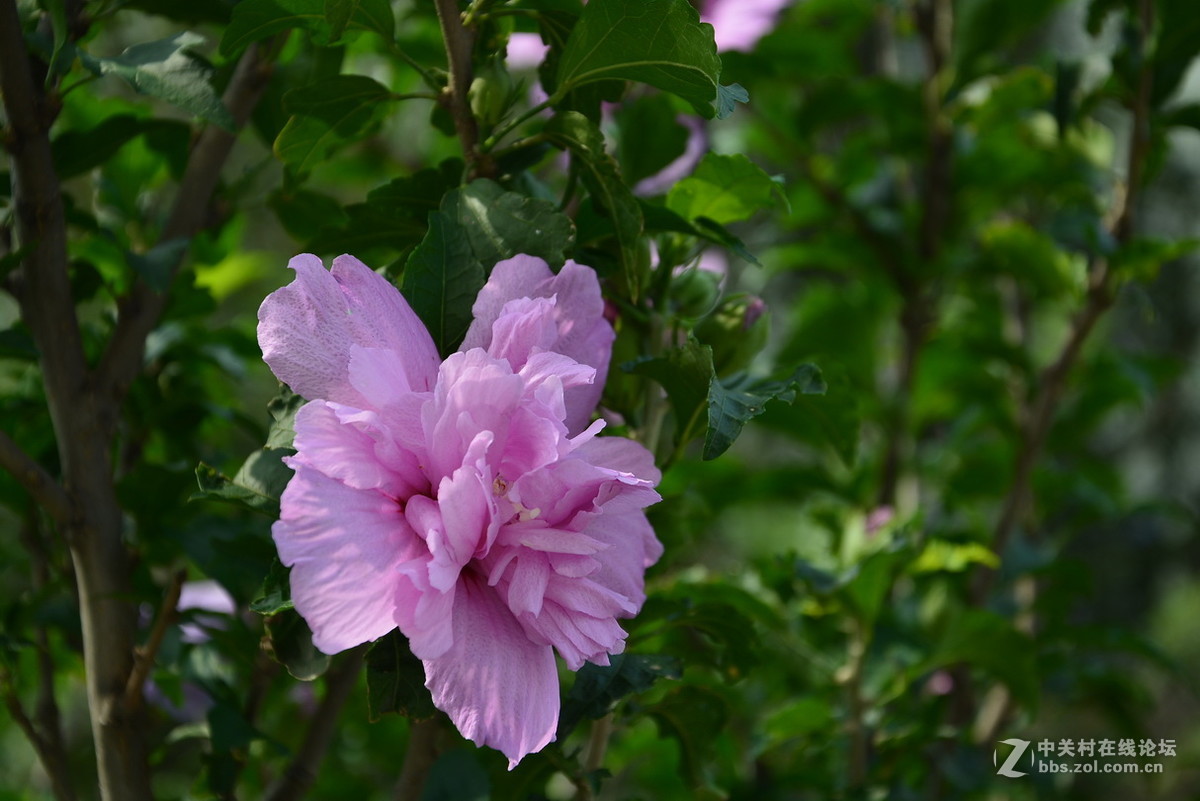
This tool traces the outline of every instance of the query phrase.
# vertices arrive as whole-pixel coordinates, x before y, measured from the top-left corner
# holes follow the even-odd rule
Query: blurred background
[[[769,403],[724,456],[704,461],[699,443],[663,443],[664,499],[650,514],[667,554],[650,572],[647,608],[629,624],[629,651],[670,661],[617,705],[598,799],[1191,799],[1200,797],[1200,537],[1200,300],[1194,244],[1200,227],[1200,12],[1190,0],[928,0],[706,0],[698,10],[716,26],[723,76],[750,94],[728,119],[704,121],[683,101],[638,84],[606,98],[599,122],[625,179],[648,209],[672,207],[671,188],[697,171],[703,152],[745,156],[773,181],[712,214],[724,240],[647,224],[646,256],[672,276],[662,315],[713,348],[716,373],[731,381],[817,364],[827,391]],[[271,148],[289,119],[284,91],[338,71],[369,76],[398,94],[421,91],[420,76],[375,36],[362,34],[329,48],[297,35],[281,46],[275,77],[233,152],[162,324],[149,336],[145,374],[132,388],[116,452],[139,604],[147,627],[170,576],[183,569],[193,601],[166,637],[152,675],[155,787],[161,798],[261,798],[316,710],[329,660],[309,650],[279,666],[261,647],[263,619],[249,610],[274,559],[268,518],[194,497],[198,461],[230,475],[266,440],[277,383],[259,357],[254,313],[265,295],[291,279],[283,267],[294,252],[351,253],[394,277],[424,233],[424,210],[406,217],[380,206],[372,189],[462,155],[451,126],[419,98],[369,120],[329,157],[300,171]],[[88,81],[66,95],[53,139],[67,197],[73,286],[87,346],[94,356],[111,328],[115,299],[132,281],[154,275],[152,244],[186,157],[192,117],[115,81]],[[0,644],[5,694],[33,704],[41,654],[51,654],[69,763],[80,778],[93,773],[71,572],[51,523],[0,473]],[[411,726],[401,715],[369,722],[367,684],[356,683],[311,797],[390,798]],[[43,464],[57,458],[34,349],[11,295],[0,290],[0,421]],[[586,798],[569,756],[589,738],[586,724],[560,744],[564,756],[529,760],[511,774],[495,752],[443,768],[481,783],[438,786],[432,798]],[[189,28],[217,43],[233,4],[136,1],[98,6],[87,50],[106,55]],[[1111,762],[1162,763],[1161,774],[1062,774],[996,775],[1005,740],[1151,742],[1154,750]],[[538,103],[542,36],[554,2],[514,2],[493,33],[512,106]],[[0,719],[0,800],[52,797],[33,749],[13,717]],[[396,0],[396,42],[417,63],[445,64],[431,3]],[[616,431],[639,426],[630,402],[646,383],[621,368],[644,354],[632,329],[622,329],[604,404]],[[558,200],[571,178],[558,154],[540,151],[502,176],[507,189]],[[229,78],[228,60],[206,45],[219,84]],[[155,123],[117,130],[120,115]],[[583,220],[577,260],[588,262]]]

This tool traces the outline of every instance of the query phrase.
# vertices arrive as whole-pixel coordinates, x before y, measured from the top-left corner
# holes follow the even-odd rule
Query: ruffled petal
[[[354,489],[295,459],[287,460],[296,472],[281,497],[281,516],[271,529],[282,563],[291,567],[291,590],[296,609],[312,629],[315,647],[331,654],[380,637],[395,627],[394,613],[398,566],[417,555],[419,542],[405,522],[395,501],[376,491]]]
[[[463,735],[478,745],[496,748],[508,756],[510,770],[528,753],[537,752],[554,739],[559,711],[559,688],[553,652],[550,646],[532,643],[498,595],[479,576],[465,573],[458,585],[453,608],[454,644],[441,658],[424,660],[426,682],[436,706],[446,712]]]
[[[530,352],[522,352],[516,347],[518,340],[506,335],[503,343],[496,343],[494,327],[505,315],[506,307],[510,315],[519,311],[527,315],[533,312],[532,307],[507,307],[510,301],[525,298],[553,298],[557,338],[546,348],[595,369],[597,378],[590,384],[570,386],[565,391],[567,429],[574,435],[585,428],[599,400],[607,374],[615,332],[604,316],[604,304],[596,273],[590,268],[568,260],[558,275],[554,275],[544,261],[534,257],[519,255],[497,264],[473,306],[474,318],[461,349],[482,348],[489,349],[498,344],[516,371],[530,357]],[[537,342],[544,347],[543,340],[529,335],[529,330],[524,329],[526,334],[520,343]],[[515,326],[517,321],[506,321],[501,326]],[[523,324],[530,325],[530,320],[523,318]]]
[[[351,256],[336,257],[332,272],[325,270],[319,257],[302,253],[288,263],[297,275],[292,283],[270,294],[259,308],[258,338],[265,360],[277,377],[305,398],[335,401],[360,408],[371,408],[362,393],[353,386],[349,372],[352,347],[379,348],[399,353],[403,363],[403,374],[410,390],[421,391],[431,389],[440,361],[429,333],[398,291],[388,281]]]

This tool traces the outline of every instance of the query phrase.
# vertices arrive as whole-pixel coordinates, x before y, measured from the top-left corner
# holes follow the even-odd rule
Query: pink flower
[[[587,425],[609,359],[612,339],[595,274],[569,261],[557,277],[538,259],[520,256],[497,265],[474,307],[476,317],[461,351],[441,362],[426,329],[392,285],[351,256],[336,258],[331,273],[312,255],[292,259],[296,280],[266,298],[259,312],[259,338],[265,359],[277,376],[311,401],[297,413],[293,478],[285,491],[273,533],[282,561],[291,567],[292,600],[313,631],[316,646],[329,654],[381,637],[398,626],[425,667],[427,688],[466,738],[504,751],[512,765],[553,740],[560,705],[554,650],[574,669],[623,651],[625,635],[615,618],[635,615],[644,600],[643,572],[662,552],[642,510],[660,498],[654,488],[660,476],[648,451],[628,439],[596,436],[604,422]]]

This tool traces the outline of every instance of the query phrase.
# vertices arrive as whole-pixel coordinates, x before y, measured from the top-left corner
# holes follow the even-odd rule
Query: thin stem
[[[470,107],[468,94],[473,78],[472,55],[474,47],[474,31],[464,25],[456,0],[435,0],[436,11],[443,36],[450,75],[450,82],[446,93],[447,104],[466,159],[468,177],[490,172],[488,165],[481,157],[478,126]]]
[[[561,100],[561,93],[556,93],[555,95],[527,110],[499,128],[483,142],[480,148],[483,152],[489,152],[506,136],[521,125],[549,108]]]
[[[409,738],[396,788],[395,801],[417,801],[421,796],[428,774],[439,754],[442,728],[440,718],[435,717],[424,720],[410,721]]]
[[[145,645],[136,651],[134,668],[130,675],[126,686],[125,697],[126,706],[132,709],[140,705],[143,699],[143,687],[153,667],[157,653],[168,629],[177,617],[177,609],[182,590],[182,586],[187,575],[185,570],[179,570],[173,575],[157,613],[152,629]]]
[[[399,46],[395,41],[389,41],[388,48],[391,53],[403,61],[421,76],[422,80],[428,87],[436,92],[440,92],[444,88],[442,84],[434,74],[406,53]]]

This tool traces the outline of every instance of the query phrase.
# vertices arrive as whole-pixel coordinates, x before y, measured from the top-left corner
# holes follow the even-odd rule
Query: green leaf
[[[630,372],[652,378],[664,388],[675,416],[677,433],[676,442],[681,445],[699,435],[711,385],[715,380],[711,348],[693,340],[685,345],[672,349],[662,356],[638,362],[630,368]]]
[[[194,33],[184,31],[166,39],[132,46],[115,58],[98,58],[81,53],[81,59],[87,68],[97,74],[120,76],[140,93],[159,98],[209,122],[231,131],[236,129],[235,121],[210,84],[210,68],[186,51],[205,42],[204,38]]]
[[[401,290],[413,309],[425,324],[443,357],[455,351],[462,340],[472,320],[472,307],[476,296],[486,281],[484,268],[475,257],[466,234],[460,230],[457,221],[459,217],[458,190],[447,195],[441,211],[430,214],[428,232],[406,262]]]
[[[487,774],[473,751],[462,748],[454,748],[440,755],[430,770],[421,793],[420,801],[488,801],[491,796],[490,782]]]
[[[687,220],[708,219],[722,225],[747,219],[758,211],[775,205],[782,198],[780,185],[742,154],[727,155],[707,153],[691,175],[672,187],[667,197],[666,207]]]
[[[565,263],[565,254],[574,244],[574,227],[569,217],[559,212],[555,203],[506,191],[499,185],[487,179],[478,179],[462,189],[458,199],[459,223],[465,230],[476,259],[488,270],[499,261],[521,254],[540,257],[556,268]]]
[[[701,22],[697,10],[685,0],[594,0],[585,7],[566,44],[559,63],[557,77],[558,93],[592,82],[616,79],[643,82],[686,99],[706,119],[715,116],[721,64],[717,54],[712,26]]]
[[[611,656],[608,667],[586,662],[577,673],[574,684],[564,700],[556,737],[561,742],[584,718],[597,719],[608,713],[616,702],[625,696],[645,691],[661,678],[679,679],[681,675],[681,666],[676,658],[659,655],[622,654]]]
[[[207,464],[201,463],[195,468],[200,490],[192,499],[205,498],[240,505],[274,518],[279,517],[279,499],[293,472],[280,459],[292,453],[291,448],[261,449],[252,453],[232,480]]]
[[[231,20],[221,40],[220,51],[222,55],[232,56],[251,43],[293,28],[301,28],[311,31],[319,44],[328,44],[340,38],[341,34],[334,31],[334,24],[344,16],[343,30],[363,30],[376,32],[389,41],[394,37],[394,16],[387,0],[243,0],[234,6]]]
[[[555,116],[546,126],[544,133],[550,141],[569,151],[580,169],[583,182],[598,207],[612,222],[614,233],[621,255],[622,281],[631,299],[636,299],[640,293],[641,282],[638,251],[638,246],[643,227],[641,208],[632,192],[623,179],[615,161],[605,152],[604,137],[600,130],[579,112],[565,112]]]
[[[313,238],[313,232],[326,228],[336,228],[346,224],[349,220],[348,214],[337,199],[324,194],[305,189],[291,190],[277,189],[269,196],[268,203],[283,226],[291,236],[302,241],[307,241]],[[353,252],[348,249],[342,252]]]
[[[312,633],[304,619],[292,608],[267,617],[265,624],[265,628],[270,641],[273,658],[283,665],[293,677],[302,681],[312,681],[324,673],[329,667],[331,657],[318,650],[312,641]]]
[[[749,93],[739,84],[734,84],[718,86],[718,91],[716,119],[724,119],[732,115],[738,103],[749,103]]]
[[[264,579],[259,595],[249,605],[250,610],[263,615],[274,615],[280,612],[295,608],[290,595],[290,571],[277,557],[272,563],[268,573]]]
[[[117,114],[106,118],[91,128],[67,129],[55,137],[51,145],[56,171],[60,179],[68,179],[106,163],[130,141],[141,135],[146,135],[148,139],[155,135],[168,134],[175,129],[184,128],[190,138],[190,127],[176,121],[142,118],[127,114]]]
[[[340,75],[287,93],[284,97],[284,108],[293,115],[275,141],[274,148],[276,155],[299,173],[306,173],[336,149],[365,135],[380,119],[392,97],[390,90],[370,78],[357,75]]]
[[[776,400],[791,404],[799,396],[824,394],[826,387],[818,368],[810,364],[804,364],[795,369],[790,376],[780,380],[761,379],[753,380],[746,375],[724,382],[714,379],[711,384],[708,397],[708,425],[702,457],[706,460],[714,459],[730,447],[747,421],[761,414],[767,401]]]
[[[711,762],[717,736],[724,730],[728,712],[724,699],[713,691],[697,686],[684,686],[675,690],[658,703],[648,708],[647,712],[655,721],[663,735],[675,738],[679,742],[681,753],[681,765],[686,779],[693,787],[705,784],[707,780],[708,766]]]
[[[912,566],[912,571],[917,573],[928,572],[961,572],[977,564],[986,566],[994,569],[999,567],[1000,561],[996,554],[981,543],[975,542],[956,542],[934,539],[927,542],[923,550]]]
[[[153,290],[159,293],[166,292],[170,285],[176,268],[187,251],[190,243],[188,239],[177,238],[159,243],[143,254],[130,253],[126,254],[127,263]]]
[[[615,114],[619,129],[617,152],[625,179],[632,184],[659,172],[684,153],[689,137],[689,130],[677,121],[678,115],[669,97],[662,95],[646,95],[620,106]],[[654,136],[646,136],[650,130]]]
[[[372,644],[366,658],[369,715],[372,722],[387,714],[398,714],[416,720],[431,718],[437,711],[426,685],[423,663],[412,654],[407,640],[397,629]]]
[[[306,403],[305,399],[293,392],[290,388],[283,386],[280,391],[268,404],[268,411],[272,418],[265,447],[269,449],[292,449],[295,436],[294,421],[297,410]]]

